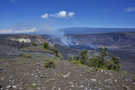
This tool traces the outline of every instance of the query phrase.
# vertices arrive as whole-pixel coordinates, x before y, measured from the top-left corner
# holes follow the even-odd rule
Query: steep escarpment
[[[73,47],[76,48],[80,48],[81,45],[81,48],[86,49],[96,49],[102,46],[104,46],[108,48],[113,55],[118,56],[121,58],[121,63],[123,64],[123,68],[125,71],[125,69],[132,72],[133,71],[135,71],[134,67],[135,63],[134,57],[135,59],[135,47],[134,49],[135,43],[135,33],[133,32],[115,32],[111,33],[107,33],[93,34],[81,34],[75,35],[77,34],[68,35],[68,37],[71,37],[73,41],[74,42],[79,43]]]
[[[1,57],[6,56],[13,56],[20,55],[24,52],[20,50],[21,48],[30,47],[34,45],[40,45],[44,43],[45,42],[45,38],[44,40],[41,36],[35,35],[25,35],[21,34],[23,35],[1,35],[0,38],[0,52],[1,50],[0,55]]]
[[[78,55],[80,51],[80,50],[84,49],[93,51],[97,51],[97,49],[103,46],[108,48],[112,55],[120,57],[121,59],[122,68],[125,70],[132,71],[130,72],[135,72],[135,67],[134,69],[135,62],[134,57],[135,59],[135,33],[133,32],[118,32],[103,33],[99,33],[93,34],[83,33],[83,29],[81,32],[82,33],[67,33],[71,31],[69,31],[67,30],[63,36],[61,36],[65,38],[61,40],[61,38],[55,38],[47,37],[47,35],[43,35],[45,36],[49,39],[48,40],[58,45],[57,46],[57,47],[66,58],[68,58],[73,55]],[[66,44],[64,44],[62,40],[64,40],[66,37]],[[89,32],[91,31],[86,31]],[[123,30],[122,28],[121,30]],[[76,30],[75,32],[77,32]]]

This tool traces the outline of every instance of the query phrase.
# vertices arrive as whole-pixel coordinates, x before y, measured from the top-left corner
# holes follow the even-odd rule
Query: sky
[[[42,32],[46,29],[47,30],[53,29],[57,29],[69,27],[101,27],[108,28],[112,27],[117,28],[135,28],[135,0],[0,0],[0,33],[4,33],[8,32],[10,33],[29,32],[33,32],[37,31]]]

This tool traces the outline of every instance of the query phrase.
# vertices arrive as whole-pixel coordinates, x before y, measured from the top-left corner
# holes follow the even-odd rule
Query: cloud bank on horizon
[[[7,29],[0,29],[0,34],[13,34],[26,33],[33,33],[37,31],[37,28],[24,28],[16,29],[11,28]]]
[[[41,18],[45,19],[50,17],[59,18],[61,18],[72,17],[76,14],[73,12],[68,12],[64,10],[60,11],[56,13],[53,14],[49,13],[43,13],[45,14],[41,15]]]

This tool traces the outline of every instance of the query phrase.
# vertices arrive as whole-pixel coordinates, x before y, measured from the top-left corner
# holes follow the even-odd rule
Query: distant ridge
[[[102,33],[115,32],[135,32],[135,28],[96,28],[82,27],[72,27],[68,28],[59,29],[60,31],[64,31],[66,35],[67,34],[89,34]]]

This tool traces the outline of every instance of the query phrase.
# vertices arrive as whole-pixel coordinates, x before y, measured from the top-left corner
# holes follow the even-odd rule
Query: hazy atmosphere
[[[135,90],[135,0],[0,0],[0,90]]]

